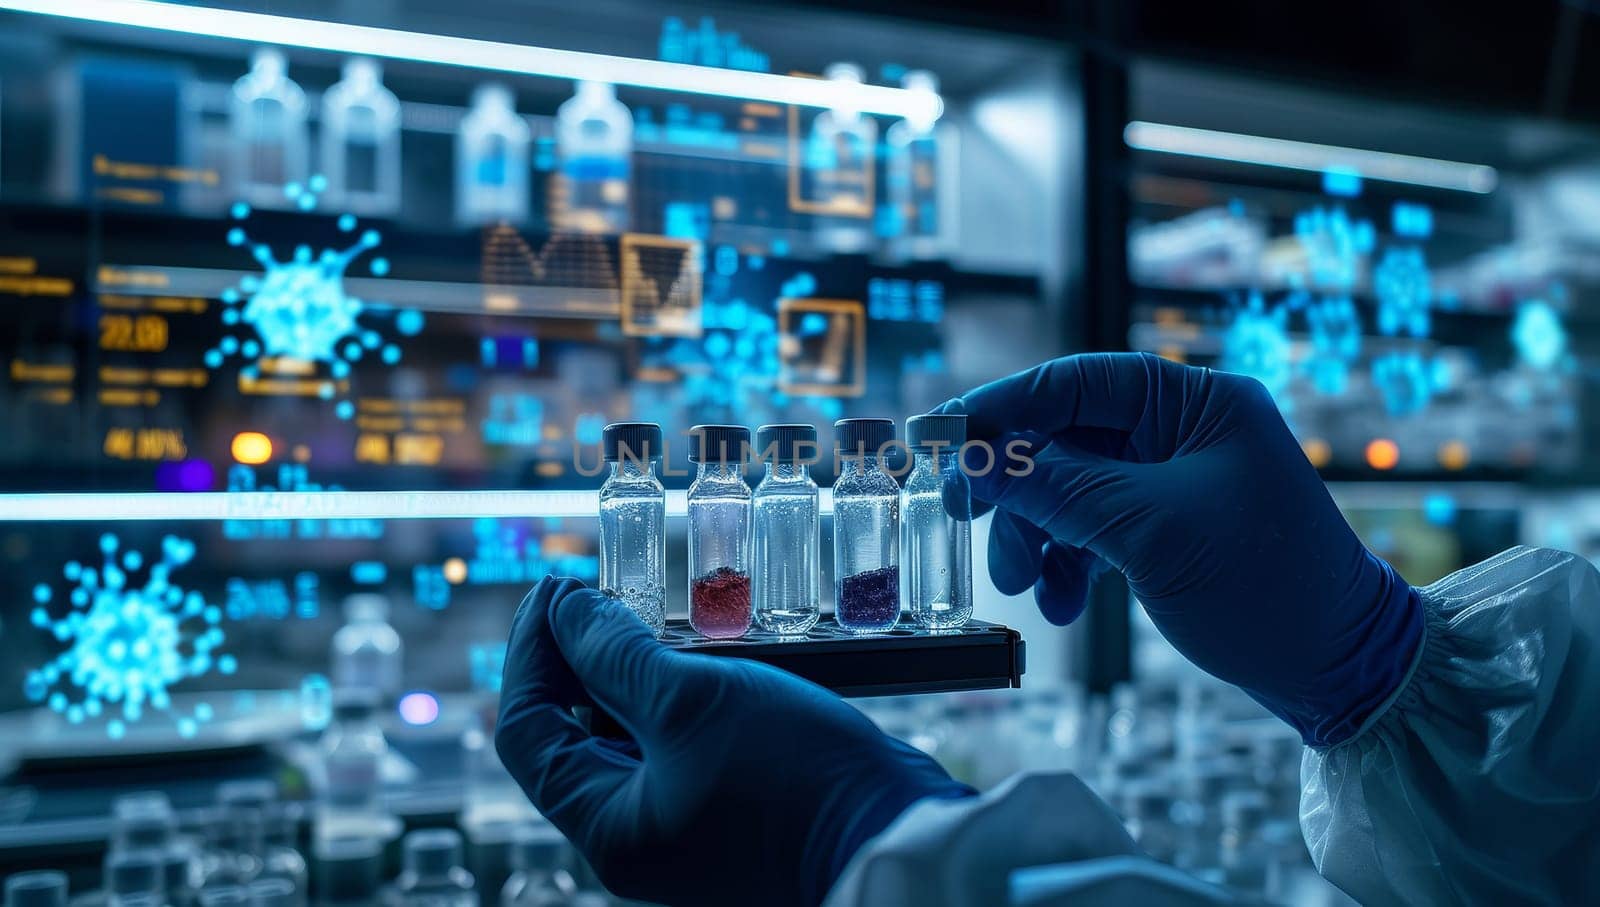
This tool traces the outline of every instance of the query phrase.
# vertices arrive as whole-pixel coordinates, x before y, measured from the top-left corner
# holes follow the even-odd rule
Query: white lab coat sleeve
[[[849,863],[824,902],[824,907],[885,907],[890,904],[923,907],[994,907],[1008,903],[1009,874],[1018,868],[1096,862],[1118,869],[1121,893],[1134,892],[1136,902],[1148,905],[1195,902],[1183,884],[1153,873],[1119,871],[1148,863],[1110,808],[1071,773],[1020,775],[979,797],[960,800],[924,800],[911,807],[879,835],[868,841]],[[1137,857],[1126,861],[1102,861],[1108,857]]]
[[[1600,903],[1600,576],[1591,564],[1566,552],[1518,547],[1419,590],[1425,613],[1425,635],[1408,678],[1352,739],[1331,748],[1305,750],[1302,762],[1301,824],[1313,861],[1326,878],[1366,905]]]

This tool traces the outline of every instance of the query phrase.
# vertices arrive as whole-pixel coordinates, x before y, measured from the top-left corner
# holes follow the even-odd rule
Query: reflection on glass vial
[[[785,636],[802,635],[811,629],[820,618],[819,573],[820,524],[818,487],[810,476],[808,462],[816,457],[816,428],[810,425],[766,425],[757,430],[756,453],[767,461],[766,474],[753,493],[754,533],[754,603],[756,620],[764,630]]]
[[[903,515],[903,542],[907,565],[908,607],[912,620],[931,631],[961,628],[971,619],[973,607],[971,571],[971,496],[969,479],[959,466],[959,449],[965,442],[965,416],[954,415],[928,415],[914,417],[907,422],[907,438],[915,459],[905,487]]]
[[[610,473],[599,493],[600,531],[599,583],[602,591],[622,600],[659,636],[665,629],[665,493],[656,473],[656,462],[661,455],[662,439],[660,426],[653,423],[613,423],[603,430],[603,456],[610,465]]]
[[[834,423],[841,472],[833,487],[833,521],[836,621],[841,628],[857,633],[880,632],[894,627],[901,611],[899,566],[900,488],[894,477],[885,470],[882,452],[894,439],[894,422],[887,419],[845,419]]]
[[[737,638],[747,633],[753,619],[750,570],[751,492],[742,472],[751,434],[746,427],[731,425],[702,425],[692,428],[691,461],[699,465],[687,496],[689,531],[689,621],[697,632],[709,638]]]

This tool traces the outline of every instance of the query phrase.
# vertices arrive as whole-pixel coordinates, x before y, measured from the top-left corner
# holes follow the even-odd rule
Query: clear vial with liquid
[[[700,425],[692,428],[691,461],[697,464],[697,474],[687,494],[689,563],[689,621],[696,631],[707,638],[737,638],[747,633],[752,621],[752,582],[750,572],[752,493],[742,474],[750,443],[750,430],[738,425]]]
[[[603,429],[603,452],[611,472],[599,491],[600,537],[599,581],[602,591],[622,600],[659,636],[665,629],[665,492],[656,472],[662,448],[661,426],[653,423],[613,423]]]
[[[784,424],[762,426],[757,432],[756,455],[767,462],[765,476],[753,492],[754,533],[753,538],[754,571],[753,584],[755,617],[762,629],[783,636],[799,636],[810,630],[820,618],[819,575],[820,524],[818,487],[810,475],[809,465],[817,456],[817,431],[813,425]]]
[[[883,454],[895,437],[895,423],[888,419],[844,419],[834,424],[840,473],[833,487],[833,528],[835,584],[835,618],[840,628],[859,633],[879,632],[892,628],[899,619],[901,608],[899,558],[900,489],[897,480],[885,469]]]
[[[903,514],[903,545],[907,577],[908,613],[919,626],[932,630],[953,630],[966,625],[973,613],[971,566],[971,495],[969,479],[959,466],[959,450],[966,440],[966,416],[957,415],[921,415],[907,421],[907,439],[915,460],[905,486]]]

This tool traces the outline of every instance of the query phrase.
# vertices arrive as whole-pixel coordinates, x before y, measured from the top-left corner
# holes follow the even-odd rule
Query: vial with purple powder
[[[908,610],[912,619],[926,629],[940,631],[959,629],[970,620],[973,610],[971,567],[971,493],[968,477],[959,466],[959,452],[966,439],[965,415],[921,415],[907,420],[907,442],[913,453],[913,467],[906,481],[903,509],[903,544],[906,562]]]
[[[662,455],[662,432],[655,423],[613,423],[603,429],[603,452],[611,470],[599,493],[600,529],[599,581],[603,592],[621,599],[659,636],[665,628],[665,492],[656,472],[656,462]]]
[[[884,466],[884,452],[895,438],[895,425],[891,419],[862,418],[838,420],[834,425],[840,473],[833,487],[833,521],[836,621],[841,628],[854,633],[882,632],[895,626],[901,611],[899,579],[900,487]]]

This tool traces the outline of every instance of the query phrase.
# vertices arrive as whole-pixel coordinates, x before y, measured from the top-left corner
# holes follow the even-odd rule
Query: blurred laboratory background
[[[1364,541],[1419,586],[1519,542],[1600,555],[1600,71],[1600,6],[1544,0],[1486,14],[1460,3],[893,2],[665,3],[638,0],[0,1],[0,783],[0,876],[47,868],[7,888],[6,905],[235,903],[617,904],[513,786],[490,741],[509,619],[528,586],[549,572],[595,581],[600,428],[617,420],[659,421],[667,435],[669,613],[684,616],[687,428],[697,423],[813,423],[918,413],[971,386],[1072,351],[1139,350],[1260,378]],[[1062,631],[987,581],[987,519],[974,524],[975,616],[1021,633],[1014,671],[958,680],[913,666],[847,691],[871,718],[982,788],[1026,768],[1075,770],[1112,804],[1147,851],[1203,877],[1284,904],[1348,903],[1315,875],[1297,829],[1299,739],[1243,695],[1182,662],[1114,577],[1100,579],[1084,619]],[[823,541],[824,600],[831,599],[831,543]]]

